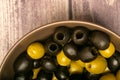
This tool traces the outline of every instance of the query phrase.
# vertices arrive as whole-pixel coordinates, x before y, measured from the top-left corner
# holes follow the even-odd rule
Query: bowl
[[[87,22],[79,21],[60,21],[62,22],[57,22],[49,24],[39,27],[36,29],[35,29],[27,34],[16,43],[9,51],[2,62],[2,64],[0,66],[0,80],[13,80],[14,73],[13,68],[13,64],[15,60],[18,56],[19,55],[25,50],[26,50],[27,46],[31,43],[38,40],[42,40],[44,39],[53,33],[56,28],[60,26],[66,26],[72,28],[76,26],[83,26],[91,30],[97,29],[98,30],[102,31],[106,33],[110,36],[112,42],[115,44],[116,50],[120,51],[120,37],[116,34],[109,30],[99,25]]]

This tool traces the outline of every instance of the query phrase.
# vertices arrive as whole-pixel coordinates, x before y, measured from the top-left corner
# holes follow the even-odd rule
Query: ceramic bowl
[[[66,26],[72,28],[76,26],[83,26],[91,30],[95,30],[94,29],[100,30],[106,33],[110,36],[112,42],[115,44],[116,50],[120,51],[120,37],[111,31],[99,25],[87,22],[79,21],[60,21],[62,22],[57,22],[49,24],[39,27],[28,33],[17,42],[9,51],[2,62],[2,64],[0,66],[0,80],[13,80],[14,73],[13,68],[13,64],[15,60],[18,56],[19,55],[25,50],[26,50],[27,46],[31,43],[38,40],[42,40],[52,34],[57,27],[62,26]]]

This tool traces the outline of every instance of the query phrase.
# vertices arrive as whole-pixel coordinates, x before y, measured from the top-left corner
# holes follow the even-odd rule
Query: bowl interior
[[[110,36],[112,42],[114,43],[117,50],[120,51],[120,46],[119,48],[120,42],[120,37],[114,33],[109,30],[98,25],[86,22],[78,21],[63,21],[61,22],[57,22],[43,26],[36,29],[26,35],[15,44],[8,53],[5,58],[1,66],[0,67],[0,80],[13,80],[14,73],[13,68],[13,64],[16,58],[19,54],[25,50],[26,50],[27,46],[32,42],[39,40],[42,40],[50,35],[54,32],[55,28],[57,28],[59,26],[66,26],[72,28],[76,26],[84,26],[91,30],[98,29],[96,30],[100,30],[106,33]]]

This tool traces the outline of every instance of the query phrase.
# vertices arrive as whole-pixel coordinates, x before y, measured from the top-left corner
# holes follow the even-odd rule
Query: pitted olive
[[[79,26],[75,27],[75,28],[72,34],[72,39],[74,43],[78,45],[82,45],[86,43],[88,39],[89,29],[86,28],[82,26]]]
[[[63,45],[67,43],[68,43],[69,39],[70,41],[71,32],[70,34],[70,29],[66,28],[68,27],[61,26],[59,27],[55,30],[55,32],[53,36],[54,41],[57,43],[61,45]]]
[[[71,61],[71,63],[69,67],[69,70],[70,74],[82,73],[84,69],[85,65],[85,63],[84,63],[80,60],[76,60],[78,61]]]
[[[67,67],[65,66],[58,66],[56,72],[55,70],[55,75],[58,80],[67,80],[69,77],[69,72]]]
[[[59,65],[64,66],[69,66],[71,62],[71,61],[72,60],[65,56],[65,55],[62,49],[57,55],[57,61]]]
[[[33,42],[35,43],[31,43],[28,47],[27,50],[27,54],[33,59],[39,59],[44,56],[45,52],[44,46],[40,43],[38,42]]]
[[[37,69],[33,69],[33,74],[32,79],[36,79],[40,70],[40,68],[35,68]]]
[[[65,44],[63,48],[64,53],[69,59],[74,60],[78,60],[79,59],[78,54],[77,47],[72,43],[67,43],[69,44]]]
[[[85,62],[85,67],[87,71],[93,74],[100,74],[104,72],[107,66],[107,62],[105,58],[101,56],[96,56],[98,57],[94,60],[90,62],[86,63]]]
[[[57,69],[57,65],[55,59],[51,57],[52,58],[45,58],[41,60],[41,66],[44,71],[49,72],[50,72],[50,73],[55,71]]]
[[[89,62],[93,60],[97,57],[98,53],[97,49],[94,47],[88,46],[86,46],[78,52],[78,56],[81,61],[85,62]]]
[[[100,78],[102,74],[93,74],[89,72],[85,69],[84,68],[82,75],[82,79],[87,80],[99,80],[99,78]]]
[[[109,68],[111,72],[115,72],[116,73],[120,68],[120,64],[117,59],[113,56],[107,59],[108,67]]]
[[[13,66],[14,68],[15,73],[20,74],[25,74],[32,70],[33,66],[33,62],[26,54],[26,52],[23,52],[23,53],[19,55],[15,61]]]
[[[83,74],[72,74],[71,76],[70,74],[69,80],[83,80],[82,75]],[[85,79],[84,78],[84,80],[85,80]]]
[[[93,30],[93,32],[92,30],[89,36],[89,40],[93,43],[94,46],[101,50],[107,49],[109,45],[110,41],[110,37],[105,33],[101,31],[97,30]]]
[[[119,63],[120,65],[120,52],[116,50],[114,54],[113,55],[117,60]]]
[[[45,71],[41,69],[40,72],[39,72],[36,80],[52,80],[53,73],[48,73]]]
[[[50,39],[46,41],[44,46],[45,48],[45,52],[51,56],[55,56],[61,49],[61,46],[52,40]]]
[[[33,60],[33,68],[35,69],[40,67],[41,65],[41,60]]]
[[[103,75],[99,80],[116,80],[116,78],[114,74],[110,73],[107,73]]]
[[[99,50],[99,52],[103,57],[107,58],[111,57],[114,53],[115,51],[115,47],[113,43],[111,42],[110,41],[109,47],[107,49],[103,50]]]
[[[120,70],[118,70],[116,74],[116,80],[120,80]]]
[[[14,77],[14,80],[32,80],[32,78],[33,72],[31,71],[25,74],[18,74],[16,73]]]

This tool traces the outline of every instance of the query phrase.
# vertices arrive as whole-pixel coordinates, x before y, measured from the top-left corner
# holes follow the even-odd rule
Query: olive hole
[[[62,33],[58,33],[57,36],[58,41],[59,40],[63,40],[64,38],[64,34]]]
[[[77,40],[78,39],[81,39],[83,37],[83,33],[78,32],[76,35]]]
[[[55,51],[57,48],[58,47],[54,44],[53,43],[50,47],[51,52],[52,51]]]

